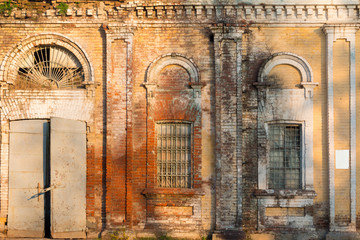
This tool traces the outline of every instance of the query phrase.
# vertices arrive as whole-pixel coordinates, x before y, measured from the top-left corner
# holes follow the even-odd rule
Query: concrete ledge
[[[275,240],[275,235],[271,234],[267,234],[263,233],[265,234],[250,234],[250,239],[253,240]]]
[[[255,240],[308,240],[321,239],[325,239],[325,237],[327,233],[327,231],[289,231],[282,230],[284,231],[270,231],[259,233],[249,233],[247,237],[249,237],[246,239]]]

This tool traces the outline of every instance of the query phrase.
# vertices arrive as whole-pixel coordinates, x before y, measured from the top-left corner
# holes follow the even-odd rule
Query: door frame
[[[56,233],[52,232],[51,235],[52,238],[86,238],[86,204],[87,174],[87,125],[86,121],[75,120],[67,119],[63,119],[72,122],[82,123],[83,127],[82,134],[86,134],[84,138],[82,138],[83,143],[82,147],[85,148],[82,150],[83,154],[82,158],[83,170],[82,168],[83,173],[79,175],[83,175],[84,184],[82,188],[84,192],[83,195],[84,212],[82,214],[82,218],[84,218],[82,221],[84,225],[82,231],[58,232]],[[51,161],[50,157],[51,141],[50,143],[51,135],[51,121],[55,119],[62,119],[60,118],[51,118],[47,119],[24,119],[9,121],[7,125],[10,130],[10,122],[21,121],[26,121],[41,120],[43,123],[48,122],[49,136],[47,140],[49,145],[47,149],[48,150],[47,154],[49,164]],[[28,231],[24,232],[8,231],[8,237],[40,237],[44,237],[44,234],[40,235],[38,232],[34,232]],[[9,151],[10,149],[10,139],[11,131],[7,131],[6,133],[2,132],[1,135],[3,138],[5,134],[9,135],[7,137],[9,140],[6,145]],[[7,207],[11,205],[10,200],[11,200],[9,195],[7,195],[8,204]],[[7,157],[8,163],[11,165],[10,152]],[[11,185],[7,184],[7,193],[10,194],[10,186]],[[43,167],[42,174],[44,177],[44,170],[47,171]],[[43,215],[45,219],[45,209],[43,209]],[[10,177],[10,172],[8,172],[8,180]],[[52,222],[52,218],[50,214],[50,222]],[[52,231],[53,227],[50,227],[49,231]],[[52,207],[49,208],[50,212],[52,212]],[[0,221],[4,219],[0,217]],[[43,228],[45,231],[45,223]],[[52,174],[50,170],[49,174]],[[44,202],[44,199],[40,200]],[[3,205],[1,203],[0,207]],[[8,218],[3,218],[6,220]],[[44,135],[41,136],[44,138]],[[45,186],[41,186],[42,188]],[[1,184],[0,189],[2,185]]]

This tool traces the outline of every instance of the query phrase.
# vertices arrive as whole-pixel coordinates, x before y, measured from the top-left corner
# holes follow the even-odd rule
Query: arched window
[[[156,181],[153,186],[149,186],[149,188],[199,188],[201,151],[199,148],[201,140],[201,86],[199,72],[195,64],[189,59],[179,54],[174,53],[160,56],[147,69],[145,85],[148,97],[147,99],[148,117],[147,121],[148,135],[148,139],[156,139],[153,145],[149,146],[148,151],[151,147],[155,154],[148,158],[149,165],[153,166],[154,172],[152,173]]]
[[[296,228],[313,228],[313,217],[305,211],[306,207],[313,205],[313,200],[316,195],[313,186],[313,101],[314,88],[319,84],[313,82],[313,74],[309,63],[301,57],[291,53],[277,53],[269,58],[260,69],[257,83],[259,103],[258,110],[258,183],[259,192],[255,195],[258,197],[259,209],[258,228],[263,229],[269,227],[275,219],[282,222],[281,227]],[[279,212],[285,213],[280,217]]]
[[[22,53],[19,59],[17,69],[18,67],[18,75],[14,83],[14,87],[20,89],[52,89],[75,88],[81,87],[81,84],[84,80],[84,73],[83,68],[76,56],[68,50],[62,47],[54,45],[40,45]]]
[[[6,55],[0,66],[0,80],[8,84],[7,88],[18,90],[46,89],[56,89],[83,88],[94,84],[94,74],[92,66],[88,56],[82,47],[72,40],[62,35],[51,33],[44,33],[28,37],[15,45]]]

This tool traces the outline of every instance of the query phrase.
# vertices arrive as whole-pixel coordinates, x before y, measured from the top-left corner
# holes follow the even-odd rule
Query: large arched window
[[[18,62],[18,75],[14,83],[14,87],[22,89],[47,89],[76,88],[81,87],[81,84],[84,80],[84,74],[82,66],[76,56],[68,50],[62,47],[53,45],[40,45],[22,53]]]
[[[189,59],[179,54],[174,53],[160,56],[149,67],[146,74],[146,81],[143,86],[147,87],[149,116],[148,119],[149,139],[156,139],[154,152],[156,152],[156,159],[148,159],[157,171],[153,173],[156,179],[156,183],[153,187],[164,188],[199,188],[199,183],[194,179],[199,179],[200,173],[199,168],[200,158],[201,154],[197,144],[201,141],[200,134],[201,114],[200,110],[201,96],[201,86],[199,72],[195,64]]]
[[[94,75],[93,68],[85,51],[74,41],[62,35],[51,33],[45,33],[29,37],[18,43],[8,52],[0,66],[0,81],[7,82],[6,88],[18,90],[47,89],[59,89],[84,88],[94,84]]]
[[[309,63],[303,58],[292,53],[276,53],[266,60],[260,69],[257,83],[259,100],[258,113],[258,185],[259,191],[256,195],[259,201],[259,215],[258,224],[259,228],[271,227],[268,223],[276,220],[283,222],[281,227],[296,228],[311,228],[313,224],[313,218],[305,209],[313,204],[313,200],[316,195],[313,186],[313,101],[314,87],[319,85],[313,81],[313,74]],[[277,215],[280,211],[283,215]]]

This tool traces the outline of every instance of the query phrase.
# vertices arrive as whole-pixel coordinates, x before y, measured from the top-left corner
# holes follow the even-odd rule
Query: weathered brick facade
[[[16,210],[24,207],[16,196],[26,187],[15,181],[13,168],[23,165],[10,142],[18,132],[11,129],[11,122],[40,119],[51,123],[52,119],[59,118],[86,123],[86,131],[81,135],[86,143],[86,169],[77,173],[86,175],[86,182],[75,191],[86,191],[83,213],[78,216],[83,224],[57,232],[59,221],[52,212],[52,192],[73,181],[66,168],[53,174],[44,168],[44,175],[50,174],[49,184],[28,185],[29,201],[46,202],[39,216],[45,220],[39,234],[66,237],[95,238],[120,229],[133,237],[150,237],[166,235],[183,238],[197,238],[211,236],[215,239],[273,239],[277,238],[310,239],[356,237],[360,226],[360,203],[356,194],[359,189],[358,132],[360,57],[359,26],[360,10],[358,1],[293,0],[285,3],[280,0],[246,2],[241,0],[101,1],[28,1],[0,2],[0,125],[0,226],[3,236],[30,237],[37,232],[29,227],[17,230],[12,219],[19,219]],[[80,72],[81,84],[70,84],[63,88],[49,72],[54,71],[60,80],[72,81],[65,70],[71,73]],[[58,175],[65,178],[64,184],[50,189],[50,195],[43,192]],[[159,125],[174,130],[159,135]],[[285,129],[282,133],[273,133],[273,126]],[[296,134],[286,135],[287,128],[297,129]],[[282,145],[283,138],[285,147],[274,147],[274,141]],[[35,79],[35,83],[21,84],[29,79]],[[69,60],[61,60],[60,54],[64,53]],[[64,209],[66,213],[77,211]]]

